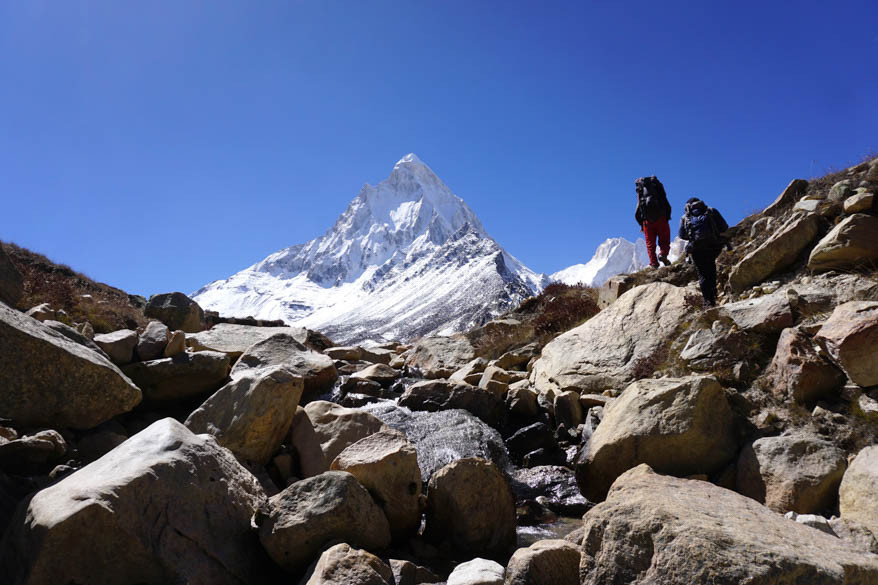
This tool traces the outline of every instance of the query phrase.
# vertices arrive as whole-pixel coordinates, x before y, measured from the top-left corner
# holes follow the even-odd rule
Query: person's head
[[[707,208],[706,204],[702,200],[697,197],[692,197],[687,200],[685,208],[685,214],[694,213],[695,215],[699,215],[705,212]]]

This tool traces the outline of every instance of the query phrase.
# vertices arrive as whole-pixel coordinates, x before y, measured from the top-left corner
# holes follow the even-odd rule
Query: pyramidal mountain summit
[[[366,184],[325,234],[309,242],[283,249],[226,279],[210,283],[191,295],[201,306],[227,316],[277,319],[322,331],[338,342],[405,340],[428,334],[448,334],[477,326],[519,304],[524,299],[539,292],[550,280],[544,275],[535,273],[503,249],[485,230],[475,213],[415,154],[408,154],[397,162],[388,178],[373,186]]]

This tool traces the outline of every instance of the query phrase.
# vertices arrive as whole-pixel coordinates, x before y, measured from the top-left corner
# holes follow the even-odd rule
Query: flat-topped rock
[[[219,352],[201,351],[193,353],[181,353],[172,357],[142,362],[136,362],[123,367],[123,371],[143,390],[144,401],[154,404],[169,404],[198,397],[219,389],[227,380],[230,368],[228,355]]]
[[[268,338],[278,333],[286,333],[302,344],[306,343],[308,330],[302,327],[263,327],[237,324],[219,323],[208,330],[186,336],[187,344],[195,350],[200,351],[204,350],[219,351],[227,354],[234,361],[251,346]]]
[[[682,479],[656,474],[646,465],[641,465],[620,476],[613,485],[605,501],[585,514],[580,582],[584,585],[605,585],[610,583],[680,585],[707,583],[718,585],[739,585],[743,583],[767,585],[790,583],[793,577],[799,583],[835,585],[871,585],[878,582],[878,556],[853,550],[846,542],[815,529],[789,520],[747,497],[703,481]]]
[[[338,373],[332,359],[325,355],[309,348],[297,340],[294,335],[287,332],[278,332],[250,346],[239,358],[232,369],[230,376],[235,378],[258,369],[275,366],[282,366],[304,379],[304,395],[316,395],[331,389],[338,377]]]
[[[134,355],[134,350],[138,343],[138,335],[136,331],[124,329],[105,334],[96,335],[93,340],[111,359],[116,364],[120,366],[130,363],[133,359]]]
[[[409,355],[406,364],[410,369],[421,373],[424,377],[429,379],[446,378],[475,358],[475,350],[471,342],[464,335],[445,337],[428,337],[420,340]]]
[[[653,283],[632,289],[584,324],[558,336],[544,347],[540,358],[534,364],[530,379],[540,394],[550,390],[575,390],[580,393],[600,393],[609,388],[619,388],[643,375],[646,361],[655,360],[677,334],[680,327],[693,311],[686,301],[686,290],[666,283]]]

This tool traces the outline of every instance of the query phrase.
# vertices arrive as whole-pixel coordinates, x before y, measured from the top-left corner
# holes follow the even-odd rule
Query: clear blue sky
[[[722,210],[731,223],[768,204],[792,178],[813,176],[854,162],[878,146],[878,3],[873,0],[824,2],[586,2],[391,1],[225,2],[60,2],[37,1],[0,3],[0,238],[34,249],[106,283],[143,295],[174,290],[187,292],[246,267],[279,249],[323,234],[364,183],[383,180],[401,155],[415,151],[480,217],[489,233],[533,270],[551,272],[588,259],[601,241],[614,235],[635,239],[633,179],[657,173],[669,192],[676,220],[684,200],[695,193]]]

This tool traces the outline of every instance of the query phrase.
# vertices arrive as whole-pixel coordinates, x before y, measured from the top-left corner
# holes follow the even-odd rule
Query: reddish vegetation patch
[[[553,336],[577,326],[598,313],[600,310],[597,303],[597,292],[595,288],[584,285],[569,285],[561,283],[553,283],[545,288],[541,294],[535,298],[535,316],[532,322],[538,336]],[[523,304],[517,311],[525,309]]]
[[[553,283],[545,288],[539,295],[526,299],[519,307],[484,325],[465,333],[476,349],[477,355],[492,360],[512,348],[534,343],[540,347],[556,336],[582,323],[599,312],[597,301],[597,289],[583,285],[569,285],[561,283]]]

